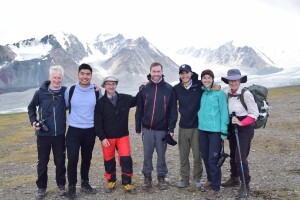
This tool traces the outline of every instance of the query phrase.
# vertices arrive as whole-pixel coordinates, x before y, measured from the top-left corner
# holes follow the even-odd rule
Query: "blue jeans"
[[[220,158],[221,144],[221,133],[217,132],[211,132],[199,130],[200,137],[200,149],[205,166],[206,170],[207,177],[207,181],[211,182],[212,184],[212,190],[217,191],[221,190],[220,189],[221,183],[221,171],[220,167],[217,167],[218,159]]]
[[[84,181],[89,181],[89,172],[95,140],[96,135],[95,134],[94,128],[82,129],[69,126],[67,133],[66,139],[67,155],[68,161],[67,170],[69,186],[71,186],[76,185],[77,181],[77,166],[79,158],[79,152],[81,149],[81,168],[80,166],[81,180]]]

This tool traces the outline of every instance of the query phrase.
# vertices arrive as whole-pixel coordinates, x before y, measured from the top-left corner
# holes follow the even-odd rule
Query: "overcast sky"
[[[295,48],[300,49],[300,0],[294,0],[171,0],[75,0],[10,0],[2,3],[0,15],[1,22],[0,29],[0,44],[3,45],[34,37],[40,38],[46,35],[60,31],[76,35],[80,39],[87,41],[102,33],[122,33],[126,37],[135,38],[141,36],[146,37],[151,43],[160,48],[176,47],[190,45],[198,47],[215,47],[227,41],[233,40],[239,43],[273,48]]]

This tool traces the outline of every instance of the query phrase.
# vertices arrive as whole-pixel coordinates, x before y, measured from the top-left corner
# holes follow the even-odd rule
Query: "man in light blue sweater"
[[[67,199],[74,199],[76,195],[77,171],[77,167],[79,156],[79,151],[81,148],[81,165],[80,169],[81,177],[81,190],[86,193],[91,194],[96,194],[96,189],[92,188],[89,183],[89,173],[90,165],[92,157],[92,153],[94,146],[95,142],[94,119],[94,111],[96,103],[96,100],[102,96],[101,94],[97,97],[93,84],[91,84],[92,74],[92,69],[90,65],[86,64],[80,64],[78,71],[78,77],[79,81],[74,88],[68,87],[65,93],[65,101],[68,108],[69,106],[68,124],[69,126],[66,137],[67,157],[68,158],[67,173],[68,177],[69,189],[67,195]],[[72,98],[70,100],[69,95],[71,93]]]

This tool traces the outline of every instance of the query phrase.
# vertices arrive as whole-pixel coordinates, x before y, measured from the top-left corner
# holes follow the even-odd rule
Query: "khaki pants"
[[[178,141],[180,160],[180,174],[182,179],[189,180],[190,174],[190,163],[189,159],[190,149],[192,149],[193,157],[193,178],[194,180],[201,179],[203,170],[202,164],[202,160],[200,151],[199,138],[198,128],[183,128],[179,127],[179,136]]]

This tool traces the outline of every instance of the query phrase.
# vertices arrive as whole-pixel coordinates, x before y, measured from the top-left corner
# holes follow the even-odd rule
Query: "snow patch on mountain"
[[[48,54],[52,47],[50,44],[43,44],[36,40],[34,40],[34,41],[30,43],[30,45],[22,43],[21,42],[18,46],[14,45],[8,45],[9,48],[11,48],[11,50],[17,54],[17,57],[14,59],[17,61],[22,61],[29,60],[37,58],[41,58],[46,55]]]

